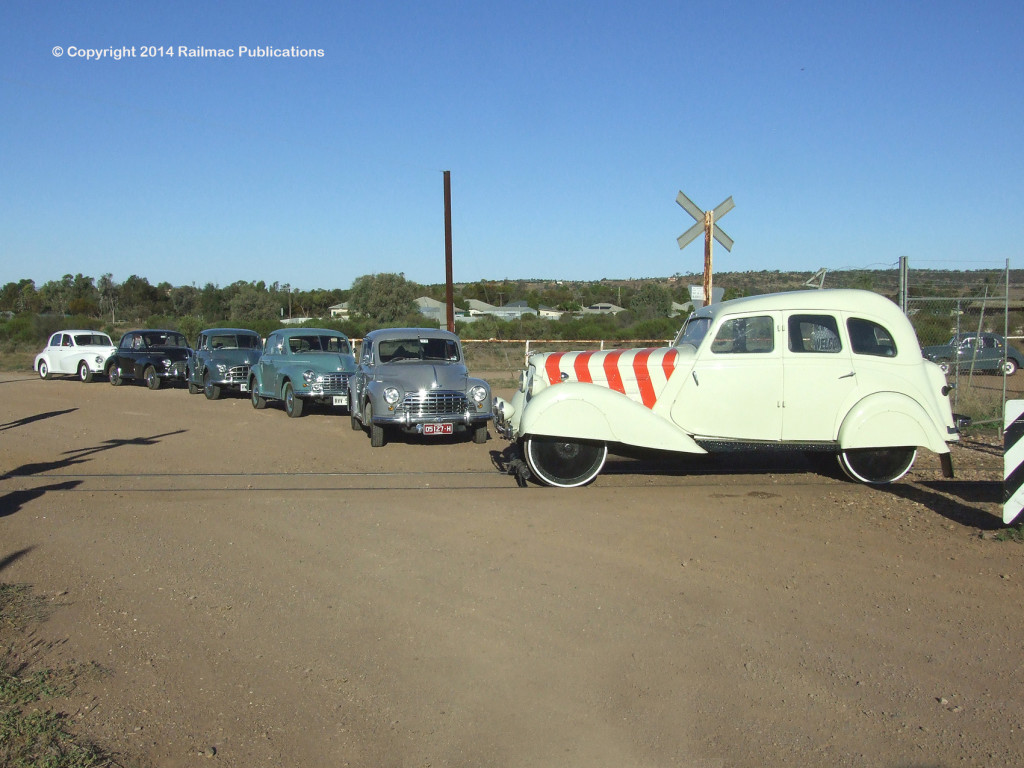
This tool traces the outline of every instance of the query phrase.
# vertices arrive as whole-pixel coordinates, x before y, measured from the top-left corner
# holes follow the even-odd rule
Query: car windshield
[[[697,317],[691,314],[673,343],[673,346],[679,346],[684,344],[688,344],[698,348],[710,326],[711,320],[707,317]]]
[[[344,354],[350,354],[349,340],[343,336],[313,335],[292,336],[288,340],[288,349],[293,353],[303,353],[318,352]]]
[[[86,346],[90,345],[99,346],[113,346],[110,338],[104,334],[95,333],[97,334],[76,334],[74,337],[75,344],[78,346]]]
[[[256,349],[258,346],[258,337],[251,335],[218,334],[211,337],[209,341],[209,349]]]
[[[381,362],[386,363],[408,361],[433,361],[456,362],[460,359],[458,345],[454,340],[445,338],[415,338],[384,339],[378,343],[378,355]]]
[[[146,347],[187,347],[187,341],[183,335],[175,332],[148,332],[143,335],[144,343]]]

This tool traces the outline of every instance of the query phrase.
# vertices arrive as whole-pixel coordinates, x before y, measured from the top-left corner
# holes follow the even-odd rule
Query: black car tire
[[[267,403],[266,399],[259,394],[256,388],[256,380],[252,379],[249,383],[250,393],[250,400],[254,409],[260,410],[265,409]]]
[[[288,416],[292,418],[300,418],[303,414],[304,401],[301,398],[295,395],[293,386],[291,382],[286,382],[282,393],[284,402],[285,410]]]
[[[148,388],[155,391],[161,387],[161,380],[156,371],[155,366],[150,365],[145,368],[144,375],[144,379]]]
[[[576,487],[588,484],[594,480],[601,470],[607,457],[607,445],[602,442],[573,440],[548,436],[530,436],[525,439],[525,456],[530,469],[536,477],[546,484],[565,488]]]
[[[845,474],[853,480],[870,485],[880,485],[895,482],[905,475],[913,465],[916,455],[916,447],[896,447],[892,448],[864,449],[843,450],[839,455],[839,463]]]
[[[350,404],[349,408],[350,412],[350,423],[352,431],[362,431],[363,426],[357,415],[357,408],[354,404],[356,401],[350,396],[349,400]]]
[[[93,379],[93,373],[87,362],[81,361],[78,368],[78,379],[84,383],[90,383]]]
[[[472,441],[476,444],[484,444],[487,440],[487,426],[484,424],[473,428]]]
[[[48,364],[44,360],[39,363],[38,371],[40,378],[46,380],[50,379],[51,377]]]
[[[194,383],[193,378],[193,372],[186,368],[186,378],[188,389],[189,394],[194,395],[200,393],[200,388]]]
[[[221,387],[213,383],[210,376],[209,371],[204,374],[204,391],[205,397],[209,400],[216,400],[220,398],[221,392]]]
[[[1018,370],[1018,366],[1016,362],[1012,359],[1008,358],[1005,363],[1003,367],[1003,371],[1004,375],[1008,376],[1012,376]]]
[[[371,443],[371,447],[375,448],[384,446],[385,442],[384,429],[382,426],[373,423],[373,409],[372,404],[368,401],[365,406],[363,417],[364,424],[369,430]]]
[[[108,367],[107,374],[109,382],[114,386],[119,386],[124,382],[119,372],[119,367],[115,364]]]

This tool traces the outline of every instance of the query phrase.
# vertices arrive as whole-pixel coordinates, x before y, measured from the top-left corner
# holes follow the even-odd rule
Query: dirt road
[[[276,408],[256,412],[244,398],[212,402],[181,390],[40,380],[28,373],[0,375],[0,581],[30,583],[54,600],[56,612],[36,633],[39,662],[98,661],[110,674],[87,681],[65,705],[83,732],[158,766],[567,766],[571,768],[825,766],[1018,766],[1024,764],[1021,584],[1023,545],[992,539],[1000,524],[1001,453],[981,444],[957,451],[958,481],[942,480],[934,455],[923,456],[907,479],[884,491],[866,488],[789,463],[760,460],[617,461],[590,487],[568,491],[517,485],[494,468],[505,443],[396,441],[378,450],[342,416],[316,412],[295,421]]]

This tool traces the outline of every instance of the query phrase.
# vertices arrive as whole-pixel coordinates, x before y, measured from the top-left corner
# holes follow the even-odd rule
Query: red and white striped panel
[[[673,347],[581,352],[549,353],[543,363],[543,370],[550,384],[563,382],[562,374],[568,374],[564,381],[575,381],[606,386],[625,395],[649,408],[653,407],[675,369],[677,350]]]

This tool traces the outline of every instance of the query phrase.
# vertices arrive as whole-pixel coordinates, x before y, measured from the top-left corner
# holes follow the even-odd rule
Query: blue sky
[[[703,269],[702,240],[680,251],[675,239],[693,223],[674,200],[680,189],[705,209],[733,196],[737,207],[718,223],[736,242],[731,254],[715,244],[715,271],[883,267],[907,255],[912,265],[955,269],[1024,266],[1024,4],[1017,2],[589,2],[182,2],[6,0],[0,8],[0,283],[31,277],[38,285],[66,274],[141,276],[178,285],[264,280],[304,288],[346,288],[361,274],[393,270],[424,284],[444,281],[443,170],[451,170],[455,279],[651,277]],[[232,49],[233,58],[141,57],[143,46]],[[324,50],[316,58],[240,57],[239,46]],[[71,49],[136,48],[135,58],[85,60]]]

